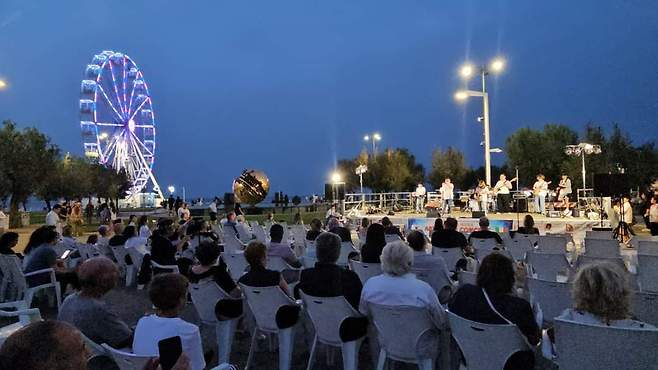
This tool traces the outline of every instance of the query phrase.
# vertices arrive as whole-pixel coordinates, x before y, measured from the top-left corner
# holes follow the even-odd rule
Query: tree
[[[445,178],[449,178],[459,187],[464,189],[463,182],[465,176],[469,169],[465,163],[464,156],[462,152],[452,147],[448,147],[446,150],[436,149],[433,151],[432,156],[431,171],[428,177],[429,182],[433,185],[435,189],[439,188],[443,182]]]
[[[407,149],[398,148],[394,149],[387,149],[382,153],[378,154],[375,159],[370,159],[362,152],[354,159],[342,159],[337,162],[337,170],[341,173],[343,180],[346,184],[346,191],[355,191],[360,187],[359,177],[355,172],[356,167],[361,164],[368,164],[368,170],[363,177],[364,186],[370,188],[375,192],[408,191],[414,188],[416,184],[423,181],[424,177],[424,169],[422,165],[417,163],[415,158]]]

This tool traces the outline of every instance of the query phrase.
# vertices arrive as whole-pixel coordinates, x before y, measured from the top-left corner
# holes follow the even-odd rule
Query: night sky
[[[637,143],[655,139],[658,120],[658,2],[650,0],[607,1],[438,1],[378,0],[284,1],[111,1],[73,0],[62,1],[0,0],[0,75],[10,86],[0,93],[0,119],[13,119],[22,126],[33,125],[47,133],[64,151],[82,155],[78,107],[80,84],[85,66],[96,53],[106,49],[126,52],[142,68],[151,91],[158,129],[155,173],[162,187],[172,183],[186,188],[188,196],[223,194],[243,168],[259,168],[269,175],[273,189],[293,194],[320,193],[337,158],[354,157],[364,146],[363,135],[377,130],[383,136],[382,147],[407,147],[428,168],[433,148],[452,146],[464,151],[470,165],[482,165],[481,129],[475,118],[481,113],[481,101],[474,99],[465,105],[454,102],[453,93],[463,85],[456,72],[464,60],[485,63],[498,54],[507,58],[507,68],[501,76],[490,79],[492,146],[503,146],[506,136],[521,126],[539,127],[549,122],[566,123],[579,132],[588,120],[608,126],[617,121]],[[502,163],[504,154],[494,154],[497,163]]]

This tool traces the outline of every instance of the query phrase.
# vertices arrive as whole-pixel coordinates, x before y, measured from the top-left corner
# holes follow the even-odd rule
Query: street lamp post
[[[486,76],[490,73],[498,73],[503,70],[505,63],[502,58],[496,58],[491,63],[489,67],[485,66],[480,67],[479,73],[481,77],[481,91],[471,90],[466,90],[458,91],[455,95],[456,100],[465,100],[469,97],[474,96],[483,98],[483,114],[484,144],[485,168],[485,173],[486,183],[491,186],[491,155],[490,130],[489,107],[489,98],[486,89]],[[463,78],[468,80],[474,73],[475,69],[472,65],[467,64],[461,67],[460,73]]]
[[[375,133],[365,135],[364,137],[364,141],[367,142],[372,142],[372,145],[373,159],[376,155],[376,142],[381,141],[382,137],[379,133],[375,132]]]
[[[587,143],[580,143],[576,145],[565,145],[565,154],[573,156],[581,156],[582,176],[582,187],[584,193],[586,190],[586,176],[585,155],[596,154],[601,154],[601,149],[600,145],[598,145]]]

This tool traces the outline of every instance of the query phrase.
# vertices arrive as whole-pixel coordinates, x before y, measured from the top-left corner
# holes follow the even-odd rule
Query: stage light
[[[491,62],[490,67],[489,67],[492,72],[497,73],[501,72],[504,68],[505,66],[505,60],[502,58],[498,57]]]
[[[376,133],[373,135],[373,139],[376,141],[380,141],[381,139],[381,135],[378,133]]]
[[[341,182],[342,180],[342,176],[337,172],[333,172],[331,175],[331,180],[333,184],[336,184]]]
[[[175,191],[175,187],[173,185],[169,185],[168,188],[167,188],[170,193],[174,193]]]
[[[462,78],[468,78],[472,76],[474,72],[474,67],[470,64],[464,64],[460,69],[460,74]]]
[[[6,81],[2,79],[0,79],[0,90],[4,90],[8,85]]]
[[[369,141],[370,139],[369,135],[365,135],[364,137],[364,141]]]

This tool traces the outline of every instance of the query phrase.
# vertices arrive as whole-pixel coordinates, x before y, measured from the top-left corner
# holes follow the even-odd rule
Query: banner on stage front
[[[436,218],[410,218],[407,222],[407,231],[416,230],[423,231],[427,236],[431,236]],[[458,231],[467,234],[469,234],[475,231],[479,230],[479,219],[473,218],[458,218]],[[490,221],[490,230],[501,233],[502,232],[509,232],[513,226],[513,220],[500,220],[494,219]]]

